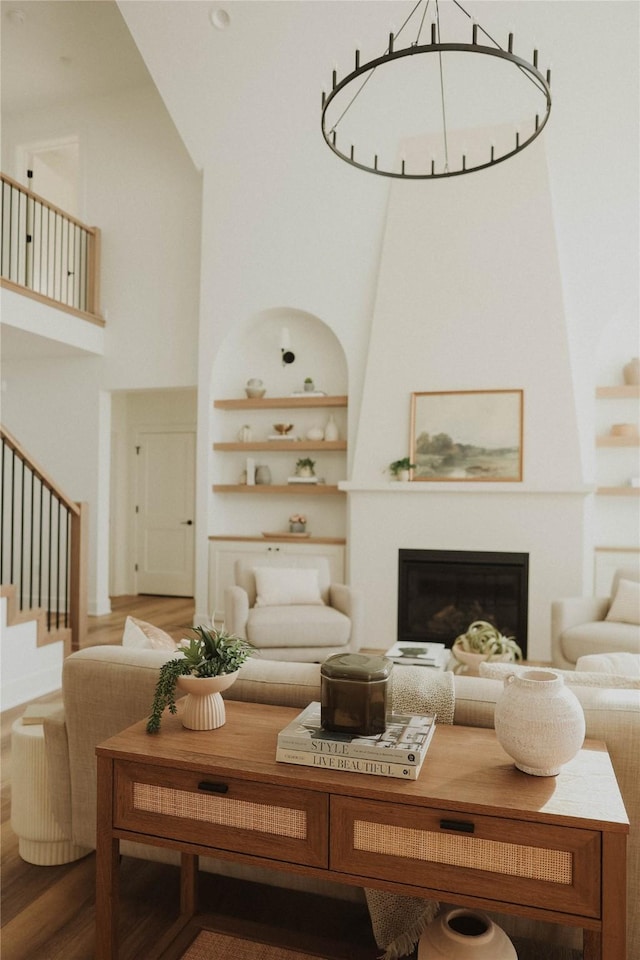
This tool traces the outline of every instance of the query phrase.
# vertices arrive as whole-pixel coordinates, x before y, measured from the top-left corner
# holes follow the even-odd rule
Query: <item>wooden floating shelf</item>
[[[309,397],[299,396],[226,399],[214,400],[214,408],[233,410],[238,409],[270,409],[334,407],[348,407],[348,396],[313,396]]]
[[[239,442],[214,442],[212,449],[222,451],[270,451],[285,452],[293,450],[328,452],[333,451],[344,451],[348,448],[345,440],[331,441],[289,440],[275,440],[273,441]]]
[[[603,435],[596,438],[596,446],[601,447],[627,447],[640,446],[640,436]]]
[[[640,385],[620,385],[616,386],[605,386],[596,388],[596,397],[602,399],[627,398],[640,398]]]
[[[640,496],[640,488],[636,487],[626,486],[624,487],[599,487],[595,490],[598,495],[635,497]]]
[[[256,542],[263,543],[272,541],[279,542],[277,537],[266,538],[261,535],[250,536],[230,535],[210,535],[208,539],[214,541],[249,542]],[[305,544],[345,545],[347,540],[343,537],[325,537],[311,535],[307,538],[295,541]],[[283,533],[283,541],[284,543],[287,535]]]
[[[295,495],[345,495],[336,485],[324,484],[287,484],[283,485],[263,484],[248,485],[244,484],[214,484],[212,488],[214,493],[253,494],[265,494],[272,495],[276,494]]]

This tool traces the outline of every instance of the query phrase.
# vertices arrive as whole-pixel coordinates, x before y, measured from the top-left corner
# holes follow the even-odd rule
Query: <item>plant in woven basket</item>
[[[155,733],[159,731],[163,711],[168,708],[170,713],[176,714],[176,690],[179,676],[191,676],[199,678],[209,678],[234,673],[253,652],[253,646],[246,640],[225,632],[224,628],[220,629],[198,626],[192,629],[193,636],[181,641],[179,645],[180,656],[169,661],[161,666],[153,700],[152,709],[147,724],[147,733]]]
[[[471,623],[466,632],[458,636],[454,642],[453,651],[455,656],[456,648],[467,653],[484,654],[488,659],[500,657],[515,660],[522,660],[522,652],[514,637],[508,637],[502,634],[499,629],[487,621],[479,620]]]

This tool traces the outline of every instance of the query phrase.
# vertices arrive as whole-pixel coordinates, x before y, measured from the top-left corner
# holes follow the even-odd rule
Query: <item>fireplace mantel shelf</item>
[[[596,493],[595,485],[583,485],[572,487],[532,487],[516,482],[499,482],[457,481],[445,482],[416,481],[410,482],[394,481],[383,483],[343,481],[338,484],[340,490],[348,493],[389,492],[396,494],[406,493],[415,494],[424,493],[469,494],[544,495],[561,495],[584,496]]]

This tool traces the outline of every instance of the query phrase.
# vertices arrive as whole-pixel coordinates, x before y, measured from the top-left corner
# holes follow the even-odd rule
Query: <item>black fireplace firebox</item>
[[[473,621],[485,620],[493,624],[505,635],[515,637],[525,657],[527,652],[528,594],[528,554],[520,553],[399,549],[398,607],[398,642],[441,642],[450,648],[457,636],[464,632]]]

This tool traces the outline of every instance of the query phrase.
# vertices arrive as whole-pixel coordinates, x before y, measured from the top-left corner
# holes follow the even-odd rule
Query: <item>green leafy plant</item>
[[[155,733],[159,731],[163,711],[168,708],[170,713],[176,714],[176,689],[179,676],[190,676],[205,678],[229,674],[235,672],[253,652],[253,646],[246,640],[227,633],[222,629],[198,626],[192,629],[193,636],[182,641],[179,646],[180,655],[162,665],[156,687],[151,711],[146,728],[148,733]]]
[[[404,457],[389,464],[389,468],[388,468],[392,475],[396,476],[401,472],[415,468],[416,464],[411,462],[410,457]]]
[[[481,654],[488,654],[490,658],[509,654],[513,660],[522,660],[522,652],[514,637],[508,637],[504,635],[492,624],[487,621],[481,620],[472,622],[464,634],[459,635],[455,640],[453,649],[454,655],[456,646],[467,652]]]
[[[315,465],[315,461],[309,458],[299,458],[296,463],[296,470],[304,469],[308,469],[313,472]]]
[[[313,379],[310,377],[306,377],[304,381],[304,383],[309,384],[313,384]]]

